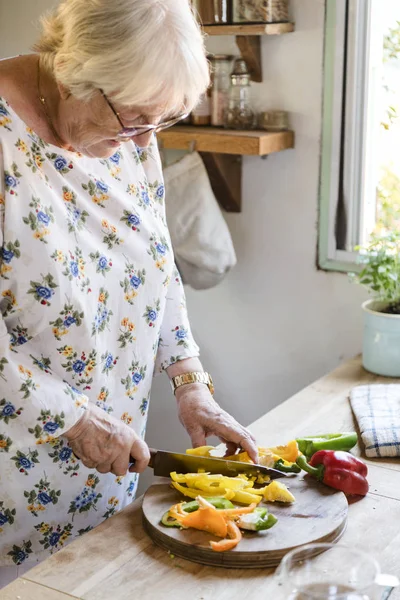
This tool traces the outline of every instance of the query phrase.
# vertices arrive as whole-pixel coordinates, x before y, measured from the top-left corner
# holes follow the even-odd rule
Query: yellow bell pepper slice
[[[253,462],[250,458],[247,452],[242,452],[237,454],[224,457],[226,461],[227,460],[236,461],[248,463],[252,463]]]
[[[178,474],[175,472],[171,472],[170,475],[171,479],[179,483],[186,483],[186,476],[182,474]]]
[[[263,496],[267,486],[263,486],[265,487],[257,488],[246,488],[242,491],[250,494],[253,494]]]
[[[263,496],[265,501],[270,502],[274,502],[293,503],[295,500],[295,498],[284,484],[275,480],[267,486]]]
[[[213,446],[202,446],[200,447],[188,449],[186,450],[186,454],[194,456],[206,457],[210,457],[210,452],[216,448]]]
[[[296,440],[292,440],[285,445],[269,448],[270,452],[271,452],[281,458],[290,463],[295,463],[299,455],[299,450],[298,445]]]
[[[179,491],[184,495],[193,499],[197,498],[199,494],[199,490],[182,486],[182,485],[172,480],[172,486]],[[235,493],[231,490],[225,490],[225,494],[218,494],[218,496],[230,500],[234,497]],[[215,497],[215,492],[208,494],[202,494],[205,498],[210,497]]]
[[[262,496],[240,490],[235,492],[234,491],[233,500],[242,504],[250,504],[254,503],[258,504],[262,499]]]
[[[219,474],[210,474],[190,473],[183,475],[179,475],[174,472],[170,474],[173,480],[179,483],[185,483],[190,487],[198,487],[199,483],[202,486],[219,486],[234,490],[238,489],[242,489],[246,487],[250,487],[254,484],[248,481],[246,477],[230,477]],[[199,489],[203,489],[201,486]]]

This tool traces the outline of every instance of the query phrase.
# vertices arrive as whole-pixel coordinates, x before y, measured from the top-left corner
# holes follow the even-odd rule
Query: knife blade
[[[289,476],[275,469],[256,464],[245,463],[237,461],[227,460],[223,458],[214,458],[195,456],[186,454],[170,452],[160,450],[150,449],[151,456],[149,467],[153,468],[155,476],[169,477],[170,473],[174,471],[181,474],[192,473],[196,473],[201,469],[208,473],[234,477],[240,474],[244,474],[248,476],[267,475],[272,479]]]

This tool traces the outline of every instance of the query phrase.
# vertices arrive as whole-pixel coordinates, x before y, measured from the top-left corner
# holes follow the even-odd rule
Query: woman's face
[[[99,92],[87,103],[72,100],[67,102],[68,115],[62,115],[63,138],[67,140],[76,151],[90,157],[106,158],[114,154],[121,143],[133,140],[139,147],[145,147],[149,145],[152,135],[151,131],[143,134],[121,139],[118,135],[122,128],[121,123],[127,128],[145,124],[158,124],[162,118],[162,110],[160,106],[134,107],[121,107],[114,103],[110,106],[109,101]],[[118,116],[113,112],[112,107],[118,112]]]

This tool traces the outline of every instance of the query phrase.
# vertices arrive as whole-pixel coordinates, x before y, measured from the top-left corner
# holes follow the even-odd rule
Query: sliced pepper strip
[[[172,480],[172,486],[179,491],[184,495],[193,499],[197,498],[199,494],[199,490],[182,486],[182,485]],[[227,489],[224,494],[217,494],[221,497],[230,500],[234,499],[235,492]],[[209,497],[215,497],[216,494],[214,489],[213,493],[207,494],[207,493],[202,496]]]
[[[254,503],[258,504],[262,499],[262,497],[253,493],[245,492],[245,491],[235,491],[233,497],[228,499],[241,503],[242,504],[250,504]]]
[[[233,549],[240,542],[242,538],[242,534],[240,530],[234,522],[229,521],[227,525],[227,532],[230,539],[225,539],[218,542],[211,541],[210,543],[211,547],[214,551],[221,552],[227,551]]]
[[[194,456],[209,457],[210,457],[210,452],[216,448],[213,446],[202,446],[200,447],[188,449],[186,450],[186,454]]]
[[[192,513],[188,513],[185,517],[181,517],[178,519],[184,527],[189,527],[208,532],[218,537],[225,538],[228,532],[227,523],[220,511],[219,511],[213,507],[208,507],[204,508],[200,506],[199,510]]]
[[[223,515],[226,518],[234,518],[235,516],[239,516],[243,514],[247,514],[253,512],[256,507],[256,503],[254,503],[247,507],[239,507],[231,509],[222,509],[218,510],[218,513]]]

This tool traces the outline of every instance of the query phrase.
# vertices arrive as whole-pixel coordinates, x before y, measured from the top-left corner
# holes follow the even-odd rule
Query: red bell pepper
[[[368,471],[366,464],[357,458],[347,452],[342,451],[324,450],[320,450],[313,455],[309,463],[302,454],[297,460],[297,465],[314,477],[331,487],[343,491],[347,496],[356,495],[366,496],[369,486],[366,478]]]

